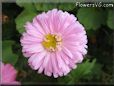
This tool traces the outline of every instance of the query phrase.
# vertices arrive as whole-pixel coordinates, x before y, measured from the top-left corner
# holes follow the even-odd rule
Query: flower
[[[16,85],[14,84],[19,85],[20,84],[17,80],[16,82],[16,78],[17,72],[11,64],[5,64],[1,62],[0,63],[0,83],[3,84],[7,85],[5,84],[10,85]]]
[[[43,13],[38,15],[34,18],[32,22],[28,22],[25,24],[25,28],[26,32],[23,33],[23,36],[22,36],[20,41],[22,46],[22,51],[25,57],[29,58],[28,61],[29,64],[33,70],[38,70],[38,73],[43,73],[48,76],[52,76],[52,75],[56,78],[60,76],[63,76],[68,74],[71,70],[76,68],[78,66],[75,64],[82,62],[83,58],[83,57],[87,52],[86,47],[87,49],[87,39],[86,32],[83,26],[78,22],[76,17],[73,15],[66,12],[61,11],[61,10],[54,9],[47,12],[48,13],[43,12]]]

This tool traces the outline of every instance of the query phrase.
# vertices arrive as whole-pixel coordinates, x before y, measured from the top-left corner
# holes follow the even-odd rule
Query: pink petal
[[[63,52],[67,55],[72,59],[73,57],[72,53],[65,47],[63,47]]]

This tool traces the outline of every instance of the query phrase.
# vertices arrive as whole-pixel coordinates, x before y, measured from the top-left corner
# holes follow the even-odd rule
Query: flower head
[[[7,85],[5,84],[10,85],[11,85],[15,84],[13,85],[17,84],[15,85],[19,84],[17,85],[21,84],[17,81],[16,82],[16,78],[17,72],[11,64],[3,64],[1,61],[0,63],[0,83],[3,84]]]
[[[38,74],[39,73],[45,72],[43,73],[48,76],[52,76],[52,74],[55,78],[59,76],[63,76],[68,74],[73,68],[76,68],[76,64],[82,62],[83,58],[83,54],[84,56],[87,52],[86,47],[87,49],[87,38],[86,33],[84,28],[77,20],[75,16],[66,12],[60,11],[62,10],[53,9],[53,10],[46,12],[48,13],[43,12],[43,13],[36,16],[31,23],[29,22],[27,22],[25,26],[26,32],[24,32],[22,37],[21,39],[22,51],[25,57],[29,58],[28,61],[29,65],[35,70],[38,70]]]

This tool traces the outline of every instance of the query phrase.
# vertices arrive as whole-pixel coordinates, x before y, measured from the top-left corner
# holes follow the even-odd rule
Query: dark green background
[[[3,62],[6,63],[10,63],[14,65],[14,66],[18,71],[17,79],[19,82],[20,80],[22,84],[42,84],[53,83],[58,84],[56,83],[73,84],[77,84],[84,83],[88,84],[91,83],[95,83],[112,84],[114,79],[113,74],[113,68],[114,63],[113,54],[113,48],[114,24],[114,13],[113,15],[114,8],[85,8],[75,7],[75,5],[72,6],[68,3],[60,4],[62,3],[56,4],[43,4],[36,3],[33,5],[26,5],[26,3],[22,4],[18,4],[22,6],[20,7],[15,3],[2,3],[2,15],[4,15],[8,16],[8,20],[6,22],[2,22],[2,28],[3,52]],[[29,19],[27,18],[25,19],[26,16],[30,17],[29,16],[28,14],[32,15],[31,10],[30,12],[31,9],[38,14],[44,11],[48,11],[50,9],[54,8],[63,9],[61,10],[67,11],[70,13],[74,14],[78,19],[84,26],[87,32],[88,40],[88,53],[83,63],[79,64],[79,68],[77,70],[73,70],[68,76],[56,79],[52,77],[48,77],[42,74],[39,74],[35,71],[30,68],[27,63],[27,59],[23,56],[21,52],[21,48],[19,40],[20,40],[21,34],[24,30],[21,26],[25,21],[20,20],[24,18],[24,20]],[[26,12],[22,14],[21,14],[24,10]],[[17,28],[16,26],[17,23]]]

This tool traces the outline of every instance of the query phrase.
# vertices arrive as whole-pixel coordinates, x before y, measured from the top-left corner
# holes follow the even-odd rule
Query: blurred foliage
[[[26,10],[22,10],[24,11],[17,17],[15,21],[16,23],[16,27],[20,34],[21,33],[25,31],[24,29],[24,26],[27,21],[31,21],[32,20],[35,15],[36,17],[36,13],[35,12],[31,10],[32,11],[29,11],[25,9]]]
[[[114,29],[114,8],[113,10],[109,10],[108,12],[108,16],[107,25],[112,29]]]
[[[2,48],[3,52],[3,57],[2,58],[3,62],[7,63],[11,63],[11,64],[15,65],[16,61],[17,63],[18,57],[17,55],[13,53],[12,48],[13,43],[14,45],[14,41],[10,41],[6,40],[7,41],[3,41],[3,47],[2,45],[3,50]]]
[[[34,1],[34,5],[38,11],[47,11],[52,9],[55,8],[68,11],[74,9],[75,8],[75,4],[73,3],[35,3]]]
[[[85,27],[87,29],[98,29],[101,25],[105,23],[107,14],[106,13],[103,9],[97,8],[80,8],[78,11],[77,16],[81,24],[82,23]]]
[[[19,6],[24,7],[24,9],[19,16],[15,19],[16,25],[16,27],[20,34],[21,33],[25,31],[24,29],[24,26],[27,21],[31,21],[33,18],[34,17],[38,14],[37,13],[32,3],[23,4],[22,2],[22,4],[18,3]]]
[[[35,10],[36,9],[37,11],[47,11],[52,9],[55,8],[68,11],[69,10],[71,10],[75,8],[75,3],[58,3],[60,2],[56,3],[47,3],[49,2],[41,3],[35,3],[37,2],[33,0],[29,0],[33,2],[31,3],[27,2],[29,3],[22,3],[25,1],[21,0],[16,0],[16,3],[21,7],[25,7],[23,8]],[[36,8],[35,9],[34,9],[32,8]],[[31,6],[32,6],[32,7],[31,8]]]
[[[95,59],[91,62],[89,62],[88,58],[86,61],[81,64],[78,64],[76,70],[75,68],[72,72],[71,70],[71,73],[64,77],[58,79],[59,83],[66,84],[64,83],[72,84],[76,84],[74,83],[79,81],[79,80],[92,72],[92,69],[95,65],[96,60]]]
[[[113,47],[113,43],[114,23],[113,25],[114,18],[113,13],[114,15],[114,9],[112,8],[83,8],[75,7],[75,4],[69,3],[56,3],[58,4],[51,3],[53,4],[45,3],[34,3],[36,2],[30,3],[21,3],[19,2],[24,0],[17,0],[17,4],[13,3],[3,3],[2,12],[4,15],[8,16],[8,22],[4,22],[2,25],[2,34],[3,43],[2,41],[3,57],[3,62],[13,64],[18,71],[18,75],[17,80],[21,81],[22,84],[40,84],[44,83],[49,84],[51,83],[56,84],[72,84],[89,83],[93,82],[93,83],[97,82],[102,83],[113,83],[113,76],[112,78],[113,72]],[[58,8],[73,14],[77,17],[81,24],[83,24],[87,32],[88,38],[88,53],[85,60],[80,64],[78,64],[77,68],[73,70],[66,76],[64,76],[60,78],[55,79],[52,77],[48,77],[42,74],[38,74],[37,71],[32,70],[28,65],[27,59],[24,57],[21,51],[21,46],[19,41],[22,33],[25,31],[24,26],[27,21],[32,21],[32,18],[36,16],[38,14],[44,12],[42,11],[47,11],[54,8]]]

